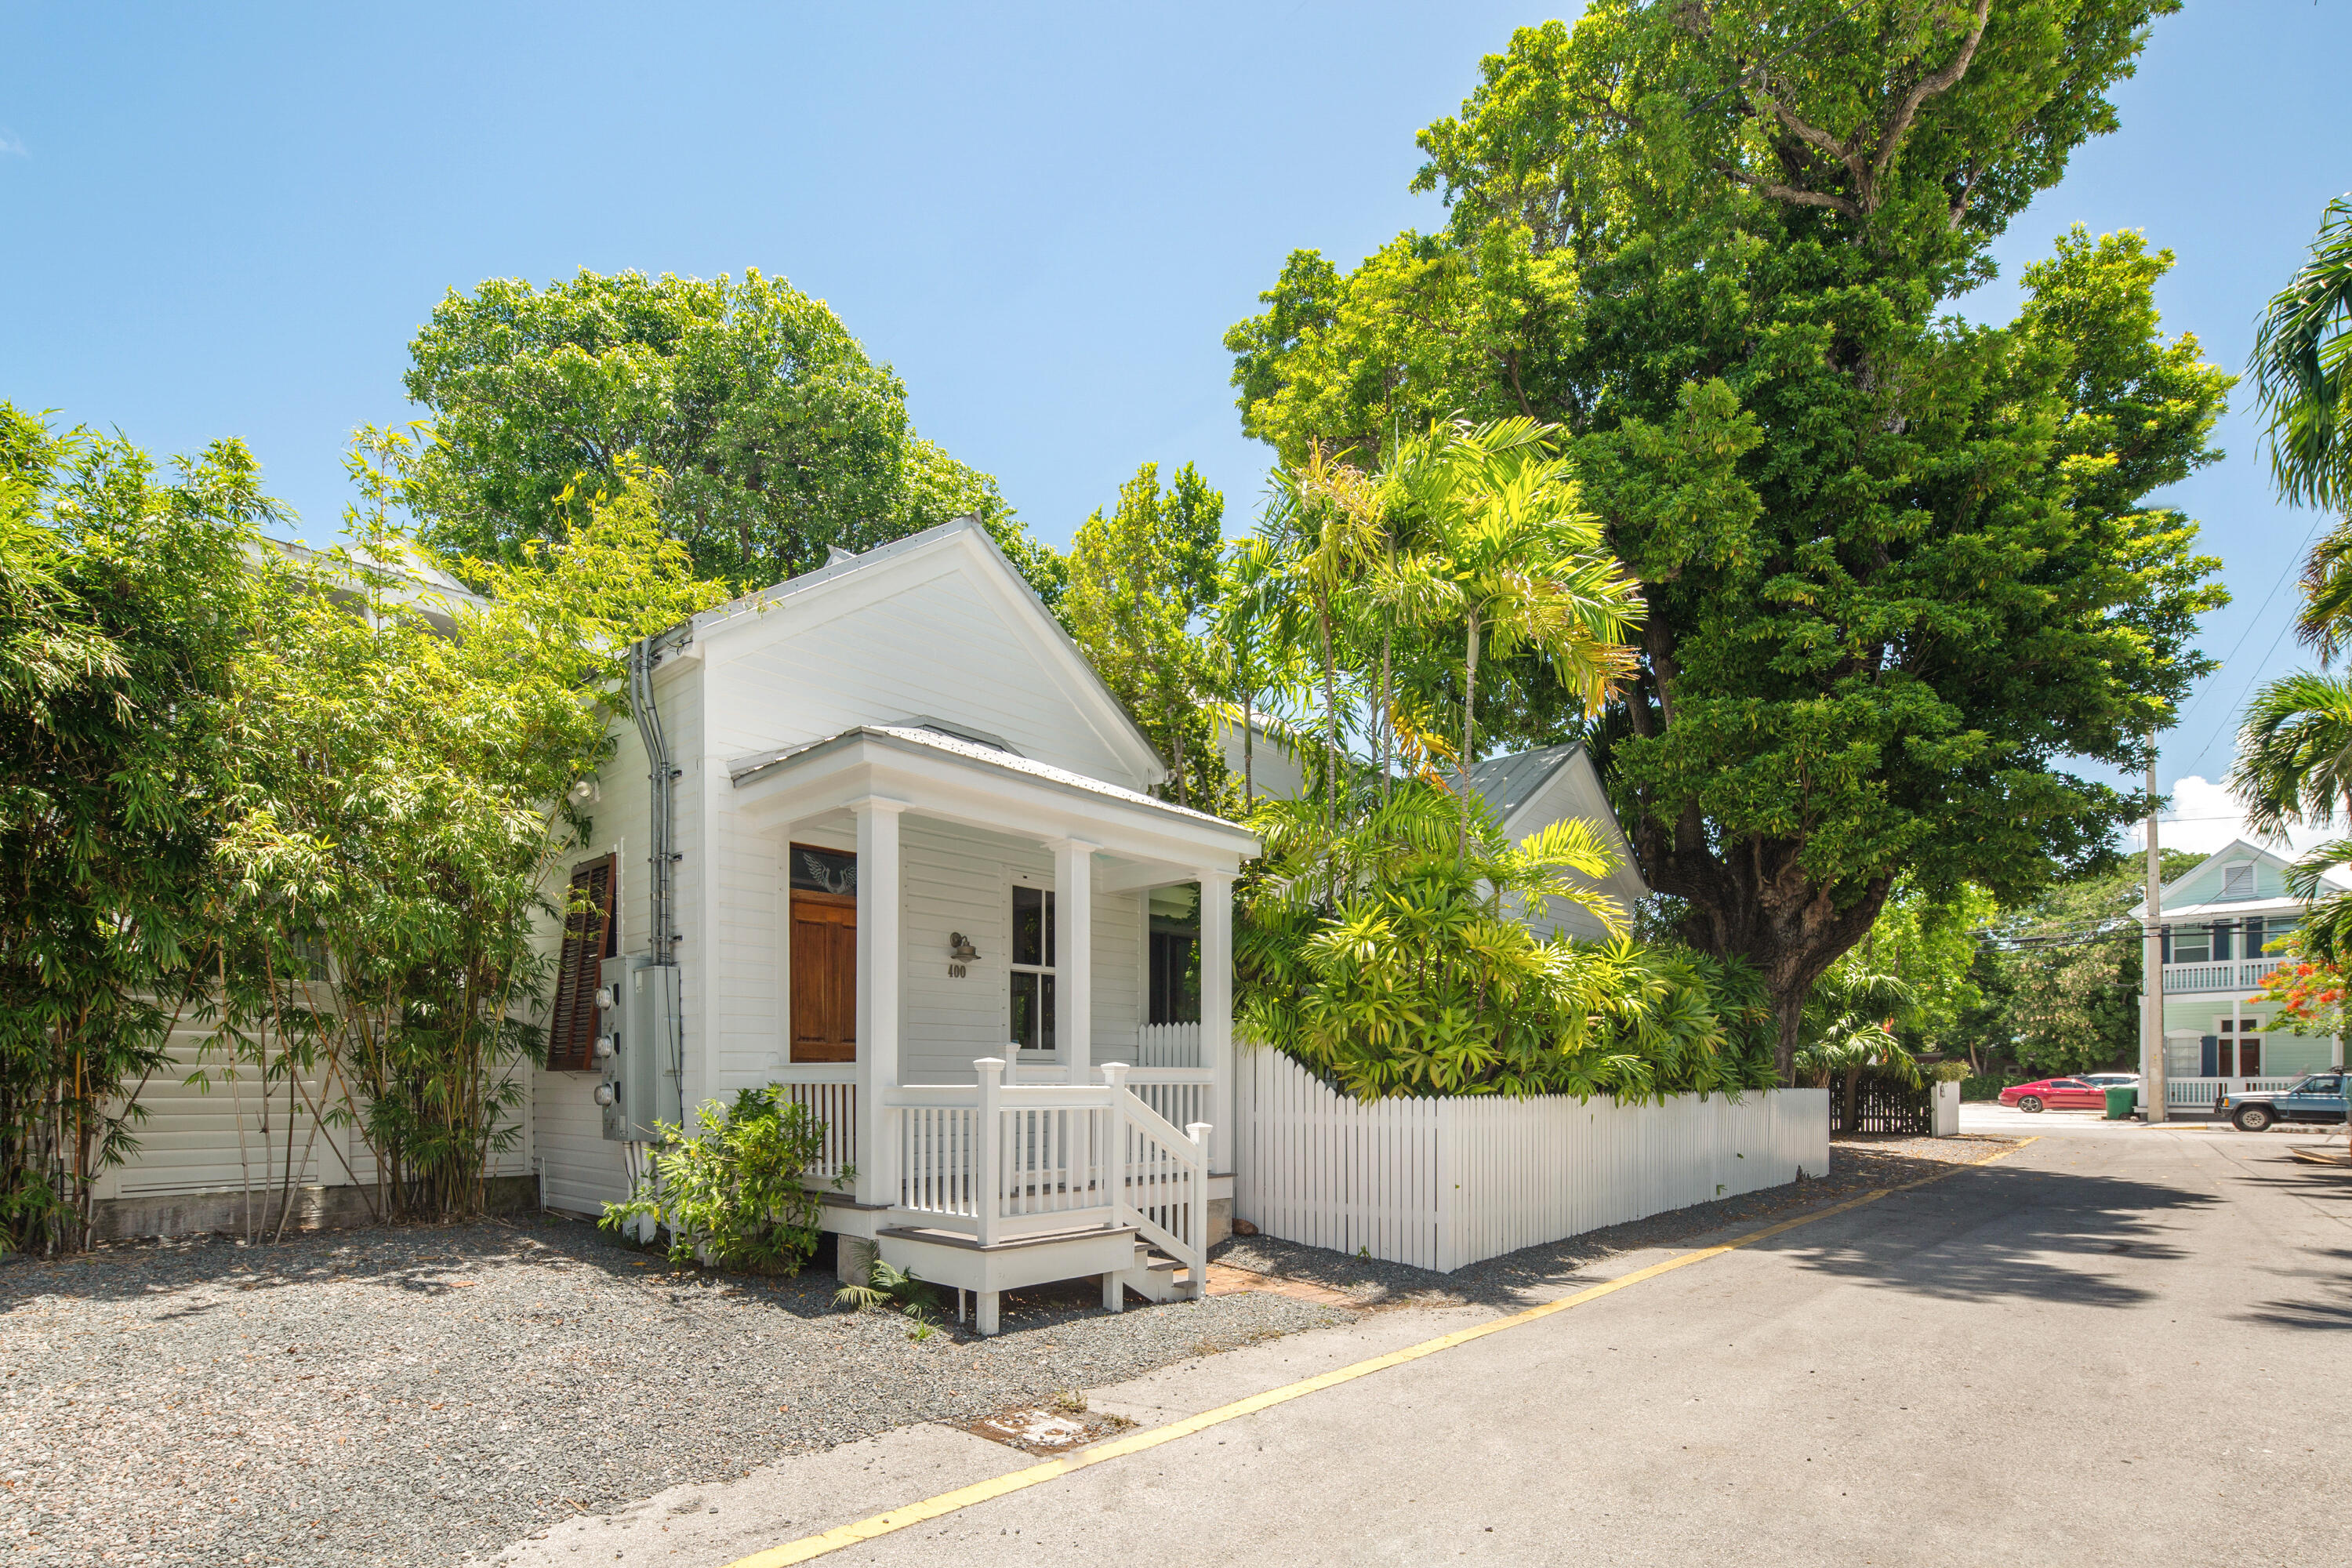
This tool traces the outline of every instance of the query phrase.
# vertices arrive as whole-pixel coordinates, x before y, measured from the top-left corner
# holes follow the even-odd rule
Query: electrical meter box
[[[677,1060],[680,996],[679,970],[676,965],[656,965],[641,954],[603,960],[598,995],[598,1036],[594,1048],[603,1076],[596,1096],[603,1112],[603,1135],[606,1140],[646,1142],[657,1142],[655,1121],[681,1121],[680,1063]]]

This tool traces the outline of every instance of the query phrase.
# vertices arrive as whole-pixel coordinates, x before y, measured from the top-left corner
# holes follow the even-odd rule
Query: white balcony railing
[[[2256,959],[2167,964],[2163,970],[2163,984],[2168,995],[2203,992],[2244,991],[2259,987],[2266,976],[2290,961],[2279,956],[2264,956]]]

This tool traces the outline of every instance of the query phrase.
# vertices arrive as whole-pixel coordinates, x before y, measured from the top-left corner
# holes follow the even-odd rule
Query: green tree
[[[1427,128],[1420,183],[1450,204],[1444,233],[1405,236],[1344,277],[1314,255],[1293,256],[1259,315],[1230,334],[1245,428],[1294,459],[1318,448],[1377,457],[1392,432],[1454,413],[1559,423],[1590,507],[1647,602],[1636,675],[1595,743],[1645,879],[1681,900],[1693,946],[1752,963],[1770,995],[1789,1072],[1811,984],[1870,929],[1901,875],[1937,898],[1970,880],[2013,902],[2095,854],[2146,802],[2069,771],[2074,758],[2130,770],[2205,662],[2191,647],[2197,614],[2221,601],[2188,519],[2145,498],[2214,458],[2207,439],[2231,378],[2158,331],[2151,288],[2171,260],[2134,236],[2071,236],[2025,274],[2025,304],[2006,327],[1968,325],[1949,304],[1991,273],[1990,244],[2083,141],[2116,122],[2107,96],[2169,0],[2027,0],[2000,7],[1857,8],[1834,0],[1651,5],[1601,0],[1577,24],[1519,30],[1457,116]]]
[[[1462,743],[1456,764],[1460,849],[1466,856],[1472,811],[1467,772],[1477,761],[1476,699],[1482,642],[1505,658],[1526,647],[1545,656],[1588,713],[1597,713],[1613,683],[1630,671],[1633,661],[1623,639],[1638,625],[1642,606],[1634,586],[1605,548],[1597,521],[1582,511],[1568,464],[1552,455],[1548,428],[1522,417],[1478,426],[1441,424],[1400,447],[1391,479],[1431,550],[1416,565],[1443,590],[1431,597],[1463,626]]]
[[[96,1180],[135,1151],[141,1088],[168,1062],[166,1046],[217,956],[215,889],[207,870],[238,763],[234,721],[234,668],[259,621],[246,567],[260,523],[278,515],[248,452],[234,440],[216,443],[165,478],[131,444],[79,429],[58,434],[38,417],[0,403],[0,1249],[74,1250],[86,1243]]]
[[[1094,511],[1074,535],[1061,612],[1076,642],[1171,765],[1169,787],[1178,803],[1213,808],[1227,782],[1210,706],[1220,681],[1215,660],[1194,623],[1213,608],[1219,584],[1223,500],[1187,462],[1163,492],[1155,463],[1144,463],[1122,489],[1111,516]]]
[[[1052,552],[1030,541],[990,479],[912,434],[898,378],[873,362],[826,305],[753,269],[738,281],[588,273],[541,288],[516,279],[488,279],[469,294],[450,290],[412,342],[406,393],[431,413],[432,443],[424,449],[404,496],[424,520],[423,541],[446,553],[514,561],[526,540],[561,540],[572,518],[567,496],[618,486],[630,456],[664,475],[662,514],[671,534],[687,544],[698,574],[749,590],[823,564],[833,547],[857,552],[966,513],[975,514],[1041,594],[1051,600],[1059,581]]]
[[[2055,883],[2032,899],[1998,910],[1977,930],[1978,954],[1969,977],[1978,998],[1965,1006],[1955,1026],[1956,1037],[1979,1072],[2003,1058],[2033,1073],[2074,1074],[2137,1059],[2143,928],[2129,912],[2145,894],[2142,862],[2127,859],[2090,868]],[[2161,852],[2163,876],[2169,880],[2203,861],[2203,855],[2166,849]]]
[[[404,447],[397,433],[368,432],[353,468],[363,496],[347,523],[358,544],[313,560],[262,563],[270,613],[237,666],[236,718],[247,762],[235,814],[216,848],[229,952],[210,1074],[235,1074],[248,1064],[284,1081],[313,1070],[327,1087],[310,1122],[355,1124],[368,1143],[379,1215],[433,1219],[480,1212],[486,1161],[520,1137],[520,1065],[532,1058],[551,959],[542,935],[562,915],[545,892],[592,830],[580,788],[606,760],[628,645],[725,597],[721,586],[695,580],[682,545],[665,539],[651,492],[634,480],[583,502],[579,521],[552,542],[526,541],[516,561],[476,560],[467,569],[485,590],[478,602],[440,603],[393,510]],[[284,1169],[299,1169],[289,1111]]]

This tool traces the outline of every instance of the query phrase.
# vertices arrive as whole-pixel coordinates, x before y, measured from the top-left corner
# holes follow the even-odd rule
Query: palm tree
[[[1221,568],[1221,586],[1211,616],[1210,649],[1224,696],[1218,705],[1221,721],[1241,730],[1245,807],[1255,807],[1255,739],[1262,727],[1287,733],[1281,715],[1308,687],[1305,652],[1294,637],[1284,635],[1284,565],[1273,542],[1263,534],[1238,541],[1228,550]],[[1268,700],[1278,706],[1269,713]]]
[[[1806,1002],[1794,1066],[1800,1075],[1824,1088],[1842,1076],[1844,1129],[1853,1132],[1860,1077],[1867,1070],[1884,1071],[1916,1087],[1922,1077],[1916,1061],[1895,1034],[1895,1019],[1916,1005],[1916,993],[1899,974],[1876,968],[1864,952],[1852,952],[1817,981]]]
[[[2288,502],[2352,513],[2352,195],[2330,202],[2306,263],[2270,304],[2260,325],[2251,364],[2259,402],[2268,413],[2267,443],[2277,489]],[[2346,520],[2315,545],[2305,566],[2305,605],[2298,619],[2298,634],[2328,661],[2339,648],[2347,624],[2352,624],[2352,519]]]
[[[2352,815],[2352,683],[2339,677],[2299,671],[2268,684],[2257,694],[2242,725],[2231,786],[2246,808],[2249,826],[2263,833],[2277,833],[2293,818],[2321,826],[2332,826],[2339,810]]]
[[[1502,658],[1527,647],[1549,657],[1564,687],[1597,712],[1614,682],[1632,670],[1633,656],[1623,641],[1643,611],[1637,585],[1608,550],[1597,521],[1582,511],[1570,466],[1550,450],[1551,427],[1525,417],[1485,424],[1439,423],[1399,447],[1390,479],[1396,492],[1418,514],[1432,548],[1418,568],[1464,625],[1463,742],[1456,769],[1459,806],[1458,849],[1466,855],[1470,819],[1469,772],[1476,758],[1476,694],[1482,652]]]
[[[1380,555],[1383,531],[1379,514],[1380,498],[1370,477],[1346,461],[1349,453],[1328,455],[1317,447],[1298,464],[1276,471],[1274,506],[1264,529],[1276,565],[1266,584],[1266,601],[1278,611],[1276,635],[1297,643],[1300,615],[1311,624],[1325,700],[1327,825],[1336,820],[1339,792],[1347,771],[1339,688],[1342,626],[1349,592]]]

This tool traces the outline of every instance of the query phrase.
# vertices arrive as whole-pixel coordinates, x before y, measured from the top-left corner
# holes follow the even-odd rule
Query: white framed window
[[[2212,934],[2210,925],[2181,925],[2173,929],[2171,939],[2171,962],[2178,963],[2201,963],[2210,961],[2212,954]]]
[[[1009,1039],[1024,1059],[1052,1059],[1057,1049],[1056,1010],[1056,940],[1054,891],[1015,881],[1010,888],[1010,994]]]

